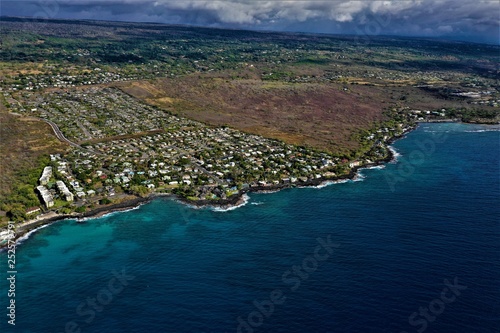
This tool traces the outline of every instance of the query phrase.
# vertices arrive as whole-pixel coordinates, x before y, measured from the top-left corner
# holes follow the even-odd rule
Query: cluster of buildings
[[[42,205],[48,208],[54,207],[55,203],[55,198],[59,197],[68,202],[73,202],[75,197],[62,180],[51,180],[55,178],[52,166],[45,166],[39,179],[39,184],[36,188],[41,200]],[[57,168],[57,174],[64,177],[71,180],[73,176],[68,172],[67,161],[62,160],[60,154],[51,155],[51,161]],[[32,214],[35,211],[30,211],[26,213]]]
[[[137,75],[129,75],[106,71],[101,71],[101,68],[96,68],[92,71],[83,71],[78,75],[56,74],[44,74],[28,75],[20,77],[14,77],[15,83],[9,84],[5,87],[0,88],[0,90],[13,91],[20,91],[18,90],[30,91],[48,88],[66,88],[84,85],[104,84],[116,81],[125,81],[137,79]]]
[[[149,135],[133,138],[108,141],[89,145],[87,150],[76,150],[65,156],[74,173],[89,175],[84,183],[86,187],[102,193],[102,187],[109,185],[127,189],[134,185],[141,185],[151,189],[171,189],[179,186],[208,187],[220,186],[230,191],[239,186],[267,186],[283,183],[303,182],[309,179],[334,176],[335,158],[325,153],[315,152],[258,136],[245,134],[228,128],[213,128],[200,125],[200,127]]]
[[[164,111],[144,104],[116,89],[91,87],[86,89],[54,92],[49,96],[39,94],[26,96],[33,97],[32,101],[27,103],[26,110],[27,114],[50,120],[55,123],[68,139],[77,142],[116,136],[169,129],[175,130],[181,127],[187,127],[198,124],[196,122],[170,115]]]
[[[161,110],[143,104],[118,90],[110,88],[100,89],[93,87],[76,91],[34,95],[28,113],[36,113],[56,123],[67,138],[82,143],[83,148],[73,147],[63,155],[51,155],[51,166],[45,168],[40,179],[39,193],[46,208],[54,206],[54,197],[70,202],[74,200],[83,200],[95,195],[99,197],[109,197],[115,195],[116,191],[131,191],[138,186],[150,190],[166,190],[183,189],[193,199],[217,199],[224,198],[242,189],[254,187],[269,187],[281,184],[299,184],[314,180],[334,177],[339,169],[343,170],[351,162],[351,168],[360,165],[359,161],[342,161],[330,154],[284,143],[280,141],[249,134],[226,127],[212,127],[199,122],[168,114]],[[57,177],[62,178],[54,183],[50,183],[53,167],[57,170]],[[376,133],[378,137],[391,135],[391,131],[387,128],[385,133]],[[112,139],[113,136],[120,136],[120,139]]]
[[[94,87],[76,91],[33,96],[28,113],[44,117],[56,123],[67,138],[76,142],[87,141],[83,148],[72,148],[65,156],[51,155],[52,166],[47,166],[40,178],[40,185],[45,187],[52,198],[42,199],[46,207],[53,207],[54,197],[60,197],[67,201],[87,198],[94,195],[113,196],[117,189],[128,190],[135,186],[143,186],[149,189],[173,189],[179,187],[206,188],[198,194],[202,197],[222,197],[235,189],[254,186],[268,186],[283,183],[298,183],[317,178],[335,176],[334,169],[339,161],[331,155],[227,128],[215,128],[198,122],[168,114],[163,111],[143,104],[116,89],[98,89]],[[61,179],[51,185],[53,167]],[[136,134],[122,139],[110,140],[109,136]],[[211,190],[219,187],[219,191]]]
[[[46,186],[47,186],[52,176],[52,167],[50,166],[46,166],[43,170],[41,175],[39,179],[39,183],[40,185],[36,188],[38,192],[39,193],[43,204],[48,208],[54,206],[54,200],[53,196],[50,192]]]

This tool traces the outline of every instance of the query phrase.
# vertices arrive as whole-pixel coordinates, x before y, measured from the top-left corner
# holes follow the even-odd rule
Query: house
[[[349,166],[350,168],[357,167],[361,165],[361,162],[359,161],[354,161],[350,163],[349,162]]]
[[[37,213],[41,211],[40,207],[31,207],[26,210],[26,215],[31,215]]]

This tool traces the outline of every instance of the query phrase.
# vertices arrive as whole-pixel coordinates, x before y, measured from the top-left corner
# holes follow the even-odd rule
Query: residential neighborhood
[[[371,160],[343,160],[326,152],[284,143],[280,141],[242,132],[225,126],[215,127],[174,115],[160,109],[142,103],[117,89],[91,87],[69,91],[61,91],[50,94],[25,95],[24,104],[20,103],[17,111],[29,116],[42,118],[51,123],[72,146],[65,152],[51,155],[50,164],[43,169],[37,189],[43,209],[77,208],[104,198],[111,199],[122,193],[142,195],[152,192],[173,192],[190,201],[209,200],[216,202],[250,189],[305,184],[312,181],[331,179],[353,168],[371,162]],[[396,127],[380,130],[366,138],[378,158],[384,157],[387,153],[382,142],[409,128]]]

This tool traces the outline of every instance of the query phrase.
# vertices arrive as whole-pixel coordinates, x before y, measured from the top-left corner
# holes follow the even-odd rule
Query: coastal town
[[[19,92],[3,91],[3,97],[12,113],[28,118],[43,121],[50,125],[57,138],[67,145],[67,149],[50,155],[50,162],[45,165],[33,190],[39,199],[39,205],[26,208],[17,218],[29,220],[49,214],[85,214],[99,207],[111,206],[135,198],[146,198],[156,194],[175,194],[184,201],[197,206],[239,204],[243,194],[249,191],[271,190],[299,186],[318,185],[326,181],[353,177],[357,168],[378,164],[391,158],[388,143],[412,129],[417,122],[450,120],[450,110],[420,110],[403,107],[393,111],[389,121],[364,133],[359,139],[363,147],[356,156],[348,158],[310,147],[288,144],[282,141],[240,131],[227,126],[214,126],[173,114],[167,110],[146,104],[115,87],[103,85],[68,89],[58,89],[45,93],[26,91]]]
[[[310,1],[190,0],[0,0],[0,266],[4,273],[0,283],[3,317],[0,332],[72,333],[231,332],[242,333],[499,332],[500,292],[498,288],[500,241],[500,39],[499,0],[314,0]]]
[[[62,213],[83,212],[97,204],[105,204],[125,195],[147,196],[151,193],[173,193],[193,204],[227,204],[247,191],[309,185],[349,175],[352,169],[388,158],[386,142],[410,129],[410,125],[379,129],[365,138],[371,144],[370,153],[358,159],[352,160],[343,159],[326,152],[285,143],[281,141],[242,132],[225,126],[216,127],[170,114],[166,111],[142,103],[115,88],[90,88],[44,94],[23,93],[23,103],[8,97],[12,109],[26,116],[38,118],[50,123],[55,133],[70,146],[65,152],[50,155],[50,164],[45,166],[36,187],[40,200],[40,206],[27,208],[26,217],[33,217],[43,212],[54,211]]]
[[[316,185],[323,182],[355,177],[357,169],[391,160],[390,143],[415,127],[419,121],[458,121],[497,124],[500,118],[500,88],[498,84],[498,52],[494,46],[454,44],[454,49],[431,40],[380,39],[369,48],[355,38],[285,34],[122,23],[91,24],[92,30],[80,22],[50,21],[25,25],[23,19],[9,18],[0,24],[5,52],[0,52],[0,115],[8,131],[2,131],[2,147],[6,156],[0,193],[0,227],[9,221],[21,222],[49,216],[80,216],[159,195],[174,195],[183,201],[196,206],[234,206],[247,192]],[[443,66],[428,66],[437,61]]]

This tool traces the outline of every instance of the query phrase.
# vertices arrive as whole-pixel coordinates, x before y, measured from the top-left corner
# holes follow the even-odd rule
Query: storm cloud
[[[64,18],[166,23],[218,27],[265,30],[367,35],[392,35],[438,37],[499,44],[500,19],[499,14],[500,6],[498,0],[390,0],[382,1],[360,0],[301,1],[231,0],[186,0],[182,1],[166,0],[149,1],[143,0],[70,0],[8,1],[2,0],[0,5],[1,15],[20,16],[43,18]]]

